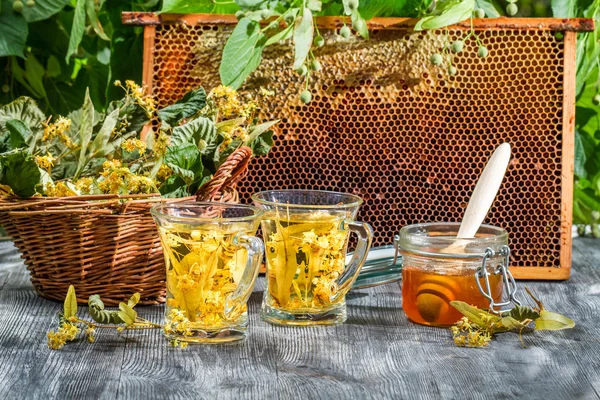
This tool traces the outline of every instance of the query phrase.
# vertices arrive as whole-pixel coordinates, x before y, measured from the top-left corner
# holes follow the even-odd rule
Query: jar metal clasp
[[[510,249],[506,244],[499,249],[498,254],[502,256],[503,260],[501,264],[497,266],[493,274],[502,276],[503,284],[506,291],[507,301],[496,302],[492,296],[489,279],[490,273],[486,267],[488,260],[492,259],[496,254],[493,249],[487,248],[482,256],[482,265],[476,271],[474,275],[477,285],[482,295],[490,301],[489,311],[495,314],[501,314],[509,312],[511,308],[505,308],[513,303],[521,306],[521,302],[516,298],[517,286],[514,278],[508,268],[510,260]],[[480,279],[484,279],[484,285],[482,286]]]

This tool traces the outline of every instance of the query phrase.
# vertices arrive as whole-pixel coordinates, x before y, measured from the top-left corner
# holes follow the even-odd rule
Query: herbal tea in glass
[[[233,341],[244,337],[248,322],[246,303],[255,281],[262,257],[262,244],[259,239],[253,236],[257,228],[260,211],[254,207],[213,203],[193,203],[189,204],[170,204],[153,209],[153,214],[159,226],[159,231],[165,257],[167,296],[165,319],[165,333],[169,339],[197,342]]]
[[[356,196],[339,193],[316,191],[292,191],[265,191],[252,197],[255,203],[266,210],[261,223],[265,247],[267,270],[267,286],[261,313],[262,318],[269,322],[286,325],[309,325],[342,323],[346,318],[345,295],[358,275],[371,243],[372,231],[367,224],[353,222],[361,200]],[[359,236],[359,243],[353,259],[347,267],[345,263],[347,245],[350,231],[356,232]]]

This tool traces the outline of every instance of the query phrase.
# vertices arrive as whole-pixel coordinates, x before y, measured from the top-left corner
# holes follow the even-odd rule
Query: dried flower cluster
[[[278,121],[259,123],[257,116],[259,109],[257,101],[226,86],[219,86],[207,95],[202,88],[189,92],[177,103],[158,110],[154,99],[146,93],[144,88],[129,80],[123,84],[115,82],[124,92],[124,99],[111,103],[105,115],[95,111],[88,92],[82,108],[63,117],[43,119],[43,114],[31,99],[21,97],[2,110],[18,110],[14,115],[0,115],[0,119],[8,121],[6,129],[0,127],[0,138],[4,135],[20,135],[11,141],[9,151],[0,154],[0,169],[6,169],[7,182],[2,183],[11,189],[2,192],[23,197],[41,195],[62,197],[95,194],[117,194],[121,195],[159,193],[167,197],[182,197],[194,194],[207,182],[229,155],[242,146],[250,146],[254,155],[266,155],[273,143],[271,127]],[[143,138],[140,131],[151,120],[156,120],[158,129],[148,131]],[[264,90],[257,97],[271,95]],[[22,115],[29,115],[27,119],[20,120]]]

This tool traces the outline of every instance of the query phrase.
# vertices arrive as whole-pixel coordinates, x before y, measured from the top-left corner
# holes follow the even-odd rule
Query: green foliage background
[[[143,28],[121,25],[121,11],[158,11],[178,13],[234,13],[240,9],[239,5],[248,8],[259,3],[268,3],[268,9],[306,4],[306,0],[190,0],[38,0],[33,8],[25,7],[22,14],[15,13],[12,8],[13,0],[0,0],[0,106],[24,95],[34,97],[44,112],[55,116],[64,115],[82,106],[87,87],[96,111],[105,111],[110,102],[120,97],[122,93],[111,83],[115,80],[131,79],[140,83],[142,68]],[[580,35],[578,45],[576,147],[574,222],[583,226],[591,226],[594,236],[600,236],[600,107],[591,101],[599,91],[600,28],[592,33]],[[600,0],[518,0],[519,17],[593,17],[600,26]],[[417,17],[426,15],[433,0],[360,0],[359,12],[365,20],[375,16],[394,16]],[[507,0],[475,0],[476,7],[484,9],[489,17],[504,15]],[[326,13],[343,14],[342,1],[322,0]],[[442,5],[454,0],[437,0]]]

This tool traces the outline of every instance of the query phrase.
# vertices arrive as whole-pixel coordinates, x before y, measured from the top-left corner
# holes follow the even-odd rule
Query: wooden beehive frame
[[[415,44],[414,36],[418,35],[419,40],[429,41],[429,47],[424,51],[411,49],[409,53],[401,53],[407,60],[406,64],[418,67],[397,71],[384,77],[373,78],[367,75],[349,78],[340,75],[342,68],[334,68],[336,62],[346,62],[359,54],[364,55],[363,45],[357,42],[349,45],[347,52],[326,52],[316,55],[325,59],[325,71],[332,70],[330,75],[314,78],[312,84],[314,106],[302,107],[297,100],[297,96],[290,97],[291,93],[299,93],[300,79],[296,77],[290,78],[288,71],[281,71],[281,65],[273,63],[274,58],[282,57],[281,53],[266,56],[258,72],[251,76],[244,89],[254,90],[269,80],[270,74],[277,74],[280,90],[276,90],[278,99],[267,107],[268,117],[283,117],[278,133],[278,139],[273,154],[265,159],[257,159],[251,167],[251,176],[242,188],[242,196],[247,198],[251,191],[271,188],[270,183],[277,186],[302,187],[310,186],[325,189],[353,191],[368,198],[372,193],[368,190],[375,185],[386,185],[386,182],[380,183],[371,182],[369,177],[371,166],[367,165],[360,171],[351,170],[352,165],[331,165],[322,167],[331,171],[340,170],[345,176],[323,179],[324,175],[318,176],[321,162],[328,162],[333,156],[326,147],[319,147],[318,142],[329,139],[320,132],[314,132],[318,137],[315,152],[323,152],[322,158],[309,158],[305,154],[299,155],[293,152],[298,142],[305,146],[309,143],[305,140],[312,120],[319,120],[321,114],[328,114],[322,120],[330,120],[332,115],[340,115],[340,120],[345,115],[344,129],[335,126],[328,122],[316,126],[321,130],[330,130],[329,135],[345,135],[360,134],[364,131],[371,132],[364,125],[377,125],[371,118],[362,123],[362,127],[350,129],[351,134],[344,130],[346,126],[360,126],[359,122],[353,123],[340,109],[347,107],[347,112],[353,114],[351,106],[357,109],[352,96],[358,95],[380,97],[389,105],[396,106],[399,99],[409,99],[405,101],[419,101],[410,95],[404,95],[402,91],[425,94],[425,100],[420,102],[423,113],[412,119],[420,120],[413,130],[432,129],[433,133],[425,135],[445,135],[444,131],[437,126],[428,125],[426,119],[420,118],[426,114],[440,126],[440,120],[435,113],[441,110],[430,110],[428,101],[436,102],[438,92],[446,94],[446,100],[465,97],[467,101],[471,98],[468,91],[460,92],[461,85],[468,87],[473,84],[477,84],[478,71],[488,71],[486,76],[491,84],[490,92],[470,100],[476,103],[486,96],[494,96],[494,90],[502,90],[507,85],[502,79],[512,76],[506,71],[510,65],[522,65],[518,55],[505,57],[502,48],[513,46],[515,54],[536,50],[535,46],[542,46],[542,51],[521,57],[544,58],[551,67],[543,66],[538,68],[540,73],[534,72],[530,78],[519,75],[520,82],[548,80],[547,87],[540,93],[549,93],[557,102],[542,103],[539,107],[540,119],[554,117],[551,122],[531,125],[530,130],[537,131],[534,135],[547,133],[549,139],[542,146],[550,146],[554,143],[556,147],[538,151],[533,141],[528,151],[540,152],[539,156],[522,156],[517,145],[512,179],[510,167],[505,190],[510,192],[506,200],[498,200],[499,205],[492,208],[488,222],[506,227],[515,239],[511,245],[514,249],[514,261],[511,270],[516,277],[522,279],[566,279],[570,276],[571,254],[571,232],[573,176],[575,92],[576,56],[575,58],[577,32],[593,30],[593,21],[588,19],[485,19],[473,21],[473,28],[487,40],[492,42],[491,51],[499,55],[495,63],[503,63],[497,70],[468,55],[476,52],[472,51],[462,58],[458,58],[459,70],[461,62],[472,67],[468,67],[462,77],[451,79],[432,69],[426,60],[431,53],[431,45],[441,47],[444,43],[435,39],[447,34],[451,38],[471,28],[471,23],[463,23],[449,28],[449,33],[444,30],[427,34],[417,34],[409,32],[417,20],[401,18],[376,18],[368,22],[371,31],[382,33],[371,41],[382,48],[393,42],[397,45],[394,51],[403,46],[402,35],[406,34],[406,43]],[[145,25],[144,66],[143,81],[155,95],[162,106],[175,101],[187,91],[202,84],[210,88],[218,83],[218,64],[224,39],[219,29],[230,30],[237,21],[234,16],[212,15],[156,15],[148,13],[123,13],[124,24]],[[465,194],[471,188],[478,174],[473,172],[480,168],[484,159],[496,145],[497,138],[488,142],[476,142],[474,151],[481,154],[480,158],[470,164],[471,168],[467,168],[467,178],[461,181],[461,188],[455,188],[457,199],[439,196],[441,200],[432,199],[437,205],[422,205],[417,203],[399,206],[404,208],[394,209],[398,204],[380,203],[382,199],[372,195],[371,202],[367,201],[362,218],[374,224],[378,237],[375,243],[382,244],[391,243],[391,232],[399,230],[401,224],[442,219],[456,220],[466,203]],[[422,196],[423,201],[432,201],[431,193],[435,188],[435,183],[421,177],[407,176],[414,188],[421,190],[420,186],[432,186],[422,195],[420,191],[412,197]],[[334,17],[317,18],[318,26],[324,30],[339,28],[343,23],[342,19]],[[535,197],[536,189],[551,191],[546,199],[541,197],[539,204],[527,203],[527,199],[518,199],[530,195]],[[542,186],[538,187],[531,183],[520,181],[515,176],[520,171],[540,180]],[[473,130],[476,123],[468,122],[468,126],[452,117],[446,117],[459,127],[458,132],[467,130],[464,126]],[[540,215],[545,215],[546,219],[535,221],[536,225],[527,225],[522,219],[535,218],[539,210]],[[508,213],[516,213],[518,220],[514,229],[509,221],[505,220]],[[457,110],[465,108],[457,105],[448,113],[449,105],[441,111],[448,115],[461,114]],[[463,171],[451,160],[440,166],[448,165],[455,174]],[[354,74],[360,74],[361,62],[348,66],[348,71],[354,68]],[[404,76],[415,76],[415,68],[418,69],[418,82],[409,82]],[[169,55],[164,53],[164,43],[173,40]],[[380,119],[387,118],[387,109],[379,108],[384,111],[375,111]],[[397,192],[382,191],[376,195],[395,197]],[[412,163],[410,167],[413,174],[428,174],[426,170],[416,170]],[[390,179],[388,186],[401,175],[394,175],[377,179]],[[433,156],[423,154],[420,161],[431,162]],[[518,206],[531,208],[527,214],[521,215]],[[299,172],[301,162],[309,162],[313,164]],[[517,86],[515,90],[534,91],[531,87]],[[389,79],[399,80],[389,87],[389,82],[382,83],[384,78]],[[380,159],[378,154],[369,154],[369,161]],[[564,37],[555,41],[553,35],[559,31]],[[452,145],[442,145],[449,154],[453,151]],[[221,44],[209,43],[209,35],[214,42],[215,36]],[[519,49],[518,40],[525,42],[524,49]],[[402,215],[406,212],[410,214],[410,210],[415,210],[409,218]],[[385,135],[385,129],[381,128],[376,134]],[[362,178],[351,181],[357,172]],[[199,37],[191,38],[194,34],[204,36],[203,42]],[[292,169],[283,167],[284,159],[288,166],[292,164]],[[376,107],[377,103],[371,103],[364,108]],[[335,147],[340,145],[340,141],[329,143]],[[390,210],[394,213],[392,218],[385,214]],[[497,111],[491,116],[496,118],[502,111]],[[406,188],[394,186],[395,190],[401,191]],[[365,140],[373,135],[364,133]],[[533,46],[526,47],[527,43],[534,41]],[[536,168],[546,174],[536,174]],[[293,177],[285,181],[282,175]],[[447,90],[454,91],[454,95],[450,96]],[[298,176],[311,176],[303,180]],[[423,215],[415,214],[418,208]],[[508,43],[503,36],[510,36]],[[410,146],[410,142],[403,142],[403,145]],[[329,43],[336,40],[327,37]],[[198,48],[195,42],[204,44]],[[492,132],[491,127],[482,130]],[[361,192],[361,185],[365,187],[365,192]],[[195,70],[189,66],[196,63]],[[503,137],[513,138],[509,133]],[[517,165],[521,159],[524,166]],[[397,138],[398,143],[406,138]],[[523,190],[526,194],[514,193]],[[330,107],[334,102],[338,108]],[[433,142],[429,144],[435,146],[439,142]],[[498,75],[498,79],[494,80],[494,74]],[[407,196],[396,199],[405,200]],[[169,39],[168,35],[173,35],[173,39]],[[448,186],[452,189],[452,180]],[[328,61],[333,67],[327,66]],[[357,100],[359,109],[361,103]],[[407,132],[412,132],[411,126]],[[462,134],[468,139],[468,134]],[[402,179],[408,179],[405,174]],[[523,97],[529,96],[524,92]],[[381,51],[375,48],[374,52]],[[368,62],[363,66],[367,68]],[[391,162],[388,157],[387,164]]]

